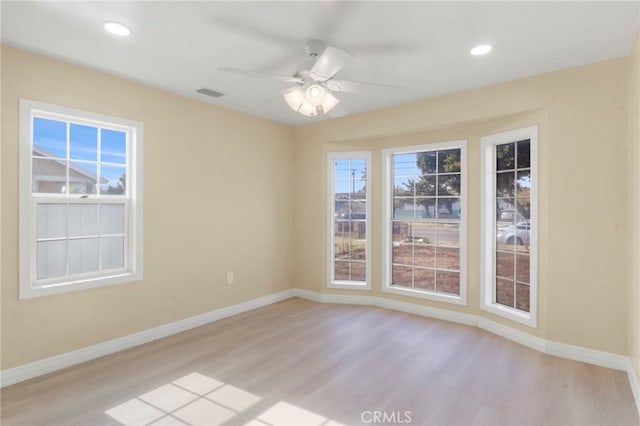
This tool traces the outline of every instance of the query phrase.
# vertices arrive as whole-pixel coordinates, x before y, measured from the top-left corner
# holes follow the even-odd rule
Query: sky
[[[109,180],[106,184],[116,186],[120,178],[126,171],[126,132],[77,124],[69,123],[69,152],[67,153],[67,123],[60,121],[35,117],[33,123],[33,140],[34,148],[43,150],[49,157],[59,159],[66,159],[67,155],[74,167],[85,169],[94,176],[97,172],[97,164],[100,163],[100,178]],[[98,135],[100,135],[100,150],[98,150]]]

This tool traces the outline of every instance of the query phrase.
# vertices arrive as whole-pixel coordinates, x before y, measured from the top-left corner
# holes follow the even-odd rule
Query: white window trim
[[[19,250],[20,256],[19,299],[25,299],[141,280],[143,276],[143,201],[142,195],[143,181],[143,124],[139,122],[20,98],[20,119],[19,224]],[[57,280],[50,284],[34,285],[36,274],[35,254],[36,250],[36,203],[32,196],[31,176],[32,172],[32,119],[34,114],[67,121],[72,117],[72,121],[92,125],[107,125],[111,128],[121,126],[125,129],[136,129],[128,144],[127,183],[130,198],[125,205],[125,211],[129,210],[125,217],[125,270],[97,276],[93,275],[75,275],[72,280],[66,281]],[[50,202],[64,203],[71,199],[75,202],[95,202],[96,198],[89,197],[81,201],[77,198],[51,197]],[[117,201],[118,198],[103,196],[99,202],[106,203]]]
[[[481,138],[481,248],[481,272],[480,305],[481,309],[494,314],[534,328],[537,327],[538,294],[537,275],[538,229],[538,126],[528,127],[491,135]],[[495,245],[496,219],[495,204],[495,145],[503,144],[525,140],[530,139],[530,160],[531,182],[530,201],[531,205],[530,216],[530,307],[529,313],[495,303],[495,265],[496,249]]]
[[[360,151],[356,152],[332,152],[328,153],[327,167],[327,228],[328,232],[327,284],[328,288],[350,289],[363,290],[371,290],[371,183],[371,152],[367,151]],[[365,254],[366,262],[365,267],[366,281],[356,281],[334,280],[334,274],[335,270],[334,265],[334,218],[335,212],[334,191],[335,184],[334,175],[334,162],[338,159],[355,159],[353,158],[365,159],[367,172],[365,181],[366,189],[366,218],[365,223],[366,235]]]
[[[388,293],[419,298],[460,305],[467,305],[467,217],[468,213],[467,204],[467,140],[449,141],[405,147],[386,149],[382,151],[382,165],[384,181],[382,198],[383,206],[382,260],[382,291]],[[391,265],[392,259],[392,228],[390,224],[393,213],[392,209],[393,187],[391,160],[392,155],[445,149],[460,148],[461,152],[461,189],[460,204],[462,214],[460,220],[459,236],[460,252],[460,296],[392,286],[392,269]]]

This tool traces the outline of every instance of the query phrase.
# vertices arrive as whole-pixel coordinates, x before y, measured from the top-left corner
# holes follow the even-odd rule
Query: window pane
[[[37,239],[50,238],[66,238],[67,229],[66,204],[38,204],[37,209]]]
[[[100,231],[101,235],[110,234],[124,234],[124,204],[101,204],[100,227]]]
[[[393,222],[392,249],[392,262],[398,264],[413,265],[413,244],[410,238],[410,232],[411,224],[408,222]]]
[[[460,250],[457,248],[453,248],[437,247],[436,252],[437,265],[436,263],[437,269],[441,269],[460,270]]]
[[[401,154],[395,155],[393,157],[394,177],[405,176],[414,176],[417,174],[416,159],[416,154]]]
[[[105,129],[101,129],[101,161],[106,162],[122,164],[126,164],[126,132]]]
[[[353,261],[351,264],[351,274],[350,281],[366,281],[366,263],[364,262]]]
[[[432,218],[434,217],[436,201],[434,198],[416,198],[415,215],[416,218]]]
[[[415,222],[410,225],[412,230],[411,235],[414,241],[423,243],[428,244],[435,244],[436,240],[436,224],[432,222]]]
[[[460,283],[459,272],[453,272],[436,270],[436,291],[451,294],[460,295]]]
[[[524,311],[529,312],[530,310],[530,289],[529,285],[516,284],[516,308]]]
[[[514,254],[507,252],[496,252],[496,274],[497,276],[511,280],[514,278],[515,262]]]
[[[59,277],[66,275],[67,250],[66,246],[67,242],[65,239],[61,241],[46,241],[37,243],[37,279],[43,279]]]
[[[415,183],[413,177],[404,176],[402,177],[395,177],[394,182],[394,196],[414,196],[414,189]]]
[[[435,290],[435,271],[432,269],[428,269],[416,268],[414,272],[415,276],[414,281],[415,279],[414,287],[419,288],[424,290],[433,291]]]
[[[409,267],[392,265],[392,285],[402,286],[407,287],[412,287],[412,278],[413,268]]]
[[[415,209],[414,198],[398,197],[394,197],[394,210],[393,217],[401,219],[408,218],[415,218]]]
[[[524,197],[529,197],[531,186],[531,174],[530,170],[526,170],[522,171],[518,171],[516,179],[517,197],[523,198]]]
[[[497,229],[496,236],[496,249],[503,251],[515,251],[519,236],[519,232],[515,224],[511,224],[505,226],[499,225]]]
[[[340,261],[336,260],[334,264],[334,279],[340,281],[347,281],[350,279],[349,268],[350,270],[350,265],[348,261]]]
[[[460,219],[460,203],[459,198],[439,198],[438,201],[437,219]]]
[[[124,195],[126,187],[126,167],[110,166],[101,166],[101,194],[120,195]]]
[[[414,242],[414,262],[416,266],[427,267],[435,268],[435,261],[436,251],[434,246],[425,244],[426,243]]]
[[[35,117],[33,120],[33,155],[51,157],[66,158],[66,143],[67,139],[66,135],[67,129],[65,122]]]
[[[437,245],[440,246],[459,247],[459,223],[437,223]]]
[[[346,159],[338,159],[334,161],[334,179],[340,179],[342,180],[351,178],[350,167],[350,160]],[[349,191],[344,191],[347,192]]]
[[[523,283],[529,283],[530,277],[530,259],[529,255],[517,254],[516,257],[516,280]]]
[[[366,160],[363,158],[354,158],[350,160],[351,173],[351,177],[357,179],[362,179],[366,178]]]
[[[530,198],[520,198],[516,200],[516,204],[518,212],[518,218],[516,219],[518,222],[528,220],[530,219]]]
[[[460,196],[460,174],[454,174],[452,175],[442,175],[438,176],[438,196]]]
[[[109,269],[124,268],[124,237],[105,237],[100,239],[101,247],[101,255],[102,269]]]
[[[98,208],[97,204],[69,204],[69,237],[94,236],[98,236]]]
[[[350,190],[352,199],[366,199],[366,181],[361,179],[357,179],[355,180],[351,180],[350,184],[351,186]]]
[[[66,162],[63,160],[50,160],[35,158],[33,159],[32,180],[32,191],[35,193],[53,193],[62,194],[66,193]]]
[[[436,196],[436,179],[437,181],[436,175],[423,175],[419,177],[416,183],[416,196]]]
[[[96,194],[97,174],[97,164],[93,163],[82,163],[74,161],[70,162],[69,177],[69,192],[72,194]]]
[[[422,174],[433,174],[437,172],[437,167],[436,152],[422,152],[416,154],[417,164],[418,168]]]
[[[69,240],[69,274],[77,274],[82,273],[95,272],[99,270],[98,253],[98,238],[91,238],[89,239],[85,239]]]
[[[446,150],[438,151],[438,173],[450,173],[459,172],[461,169],[461,149],[453,149],[451,150]]]
[[[513,281],[496,278],[496,303],[511,307],[514,307],[514,285]]]
[[[530,168],[530,140],[524,140],[526,141],[521,141],[517,143],[517,168]]]
[[[69,154],[71,159],[97,161],[97,128],[93,127],[75,124],[70,124],[70,152]]]
[[[496,162],[497,170],[509,170],[515,168],[515,143],[508,143],[510,144],[496,145]]]
[[[515,177],[513,172],[499,172],[496,177],[496,197],[514,197],[515,193]]]

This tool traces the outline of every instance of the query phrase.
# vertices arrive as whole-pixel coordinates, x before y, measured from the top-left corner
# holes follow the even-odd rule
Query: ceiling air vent
[[[217,92],[206,88],[202,88],[196,91],[201,94],[213,97],[220,97],[224,95],[223,93]]]

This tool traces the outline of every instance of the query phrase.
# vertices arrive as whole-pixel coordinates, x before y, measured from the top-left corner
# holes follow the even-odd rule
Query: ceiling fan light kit
[[[284,98],[291,109],[301,114],[309,117],[327,113],[341,101],[330,93],[326,88],[318,84],[312,84],[305,88],[297,88],[289,91],[284,94]]]

